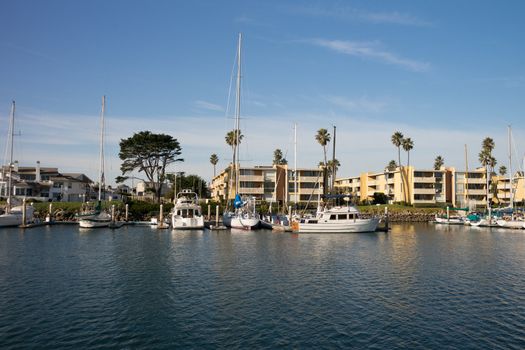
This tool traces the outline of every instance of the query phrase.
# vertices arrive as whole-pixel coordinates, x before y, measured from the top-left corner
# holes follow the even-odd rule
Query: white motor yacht
[[[301,233],[352,233],[371,232],[375,231],[379,223],[379,218],[362,218],[360,212],[354,206],[344,206],[342,207],[335,207],[318,211],[316,216],[313,218],[304,218],[297,222],[298,221],[292,223],[292,230]]]
[[[171,214],[172,220],[172,229],[204,229],[204,218],[201,212],[201,208],[198,202],[198,197],[196,193],[191,190],[185,189],[178,193],[175,205]]]

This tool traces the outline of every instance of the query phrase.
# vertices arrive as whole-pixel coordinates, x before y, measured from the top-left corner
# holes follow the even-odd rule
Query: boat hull
[[[379,218],[371,218],[369,219],[365,219],[347,220],[335,222],[318,222],[314,223],[308,222],[301,222],[294,225],[297,232],[302,233],[356,233],[375,232],[379,223]]]
[[[23,224],[23,213],[22,215],[23,207],[21,206],[17,206],[12,208],[10,213],[7,213],[0,215],[0,227],[19,226]],[[29,223],[33,221],[33,215],[34,209],[31,205],[27,205],[25,211],[26,209],[26,223]]]
[[[198,217],[190,218],[184,218],[178,217],[174,215],[173,217],[172,215],[172,228],[175,230],[183,230],[200,229],[204,229],[204,219],[202,216]]]
[[[230,228],[244,229],[248,229],[249,230],[256,229],[260,228],[260,219],[258,218],[244,218],[237,216],[235,216],[231,218]]]
[[[516,229],[524,229],[525,227],[525,221],[519,220],[506,220],[500,219],[502,220],[497,220],[497,222],[498,226],[507,228]]]
[[[105,213],[100,213],[102,214],[94,215],[89,217],[85,217],[80,220],[79,221],[79,226],[82,228],[98,228],[109,227],[111,223],[111,217],[109,214]]]

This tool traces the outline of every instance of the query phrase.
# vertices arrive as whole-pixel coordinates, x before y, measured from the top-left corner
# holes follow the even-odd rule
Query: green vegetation
[[[120,141],[120,148],[119,157],[123,162],[120,168],[123,175],[130,173],[136,170],[145,174],[153,189],[158,204],[160,202],[162,184],[165,180],[167,166],[175,162],[182,162],[183,158],[177,158],[181,153],[181,148],[179,142],[170,135],[160,134],[154,134],[149,131],[144,131],[136,133],[131,137]],[[124,181],[127,177],[124,176],[116,178],[118,182]]]

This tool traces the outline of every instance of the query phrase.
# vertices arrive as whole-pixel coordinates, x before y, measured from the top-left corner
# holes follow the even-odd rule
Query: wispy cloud
[[[224,110],[225,109],[221,106],[216,104],[201,100],[198,100],[194,102],[194,104],[197,108],[214,111],[218,111],[223,112]]]
[[[347,97],[339,96],[324,96],[324,99],[330,103],[347,111],[366,112],[371,112],[375,113],[384,111],[387,106],[387,101],[373,100],[365,96],[360,97],[356,99],[352,99]]]
[[[323,7],[317,6],[297,6],[290,8],[290,11],[294,13],[317,17],[326,17],[335,18],[343,20],[347,20],[360,21],[379,24],[392,24],[410,26],[417,26],[419,27],[432,26],[432,23],[413,15],[396,11],[373,12],[346,6],[327,6]]]
[[[431,66],[426,62],[422,62],[410,59],[404,58],[381,48],[378,42],[362,42],[322,39],[311,39],[305,41],[317,46],[324,47],[343,54],[369,59],[397,66],[416,72],[424,72],[429,70]]]

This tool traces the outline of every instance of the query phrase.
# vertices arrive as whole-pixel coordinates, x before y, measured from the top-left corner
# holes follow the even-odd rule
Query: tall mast
[[[12,103],[10,119],[8,140],[9,144],[10,152],[9,167],[8,191],[7,206],[7,211],[9,212],[11,207],[12,195],[12,178],[13,156],[13,148],[14,126],[15,104],[15,102],[13,99]]]
[[[512,164],[512,160],[511,139],[511,125],[508,125],[508,147],[509,167],[509,174],[510,194],[510,199],[509,197],[510,203],[510,207],[513,208],[513,181]]]
[[[333,150],[332,167],[332,171],[331,192],[335,193],[335,189],[334,191],[335,186],[336,166],[335,162],[336,160],[336,135],[336,127],[334,124],[333,129]]]
[[[464,147],[465,159],[465,176],[464,185],[465,185],[464,192],[464,201],[466,202],[463,204],[468,206],[468,159],[467,150],[467,146],[465,143]]]
[[[294,190],[295,198],[294,202],[295,204],[295,208],[297,208],[298,197],[297,190],[297,141],[297,123],[294,123]]]
[[[235,191],[237,194],[239,187],[239,173],[240,169],[239,158],[240,129],[241,97],[241,53],[242,37],[242,33],[239,33],[238,40],[238,50],[237,55],[238,61],[237,68],[236,107],[235,130],[235,146],[234,151],[235,183]]]
[[[98,201],[101,201],[102,197],[102,188],[104,185],[105,180],[104,177],[104,130],[105,132],[104,123],[105,106],[106,98],[105,94],[102,98],[102,106],[100,118],[100,153],[99,176],[99,182]]]

